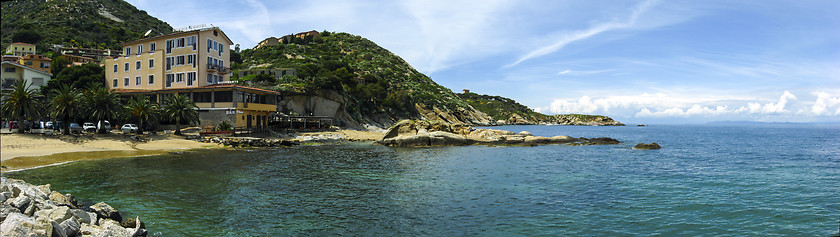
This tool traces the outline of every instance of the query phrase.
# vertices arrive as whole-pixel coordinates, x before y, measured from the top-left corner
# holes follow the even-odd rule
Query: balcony
[[[210,72],[216,72],[220,74],[226,74],[230,73],[231,69],[223,66],[221,65],[211,64],[207,64],[207,71]]]

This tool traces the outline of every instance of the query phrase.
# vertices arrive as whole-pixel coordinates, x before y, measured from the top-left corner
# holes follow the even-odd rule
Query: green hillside
[[[123,0],[40,0],[38,1],[5,1],[1,3],[2,9],[2,45],[3,49],[13,42],[23,42],[36,44],[39,53],[45,52],[53,44],[61,44],[68,47],[81,47],[107,49],[120,49],[120,43],[141,38],[145,32],[151,29],[153,35],[171,33],[173,28],[165,22],[150,16],[144,11],[138,9]]]
[[[509,98],[499,96],[481,95],[474,93],[461,93],[457,95],[478,110],[485,113],[490,116],[495,120],[507,120],[515,114],[525,119],[532,121],[543,121],[548,119],[548,116],[542,114],[534,111],[531,109]]]
[[[430,107],[435,107],[445,111],[474,110],[450,90],[434,82],[427,76],[414,69],[400,57],[364,38],[346,33],[335,33],[324,31],[319,37],[293,40],[292,43],[264,47],[252,50],[248,49],[241,52],[242,61],[233,65],[234,69],[275,68],[296,68],[297,76],[286,75],[279,81],[250,76],[239,80],[246,81],[257,82],[257,86],[290,93],[306,93],[311,91],[324,89],[337,91],[344,95],[351,103],[346,106],[349,114],[358,119],[373,115],[386,115],[395,119],[414,117],[419,115],[414,104],[421,104]]]

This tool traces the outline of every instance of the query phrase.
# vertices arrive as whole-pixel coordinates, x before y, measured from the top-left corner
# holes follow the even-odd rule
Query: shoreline
[[[155,156],[180,151],[207,149],[221,149],[228,148],[223,145],[190,140],[185,137],[168,134],[148,135],[134,135],[114,133],[110,134],[93,134],[49,136],[34,134],[0,134],[0,172],[15,172],[65,164],[80,161],[127,157]],[[325,132],[310,132],[285,135],[291,140],[302,142],[345,141],[372,141],[380,139],[384,133],[350,130],[338,130]],[[141,138],[146,141],[139,141],[134,138]]]

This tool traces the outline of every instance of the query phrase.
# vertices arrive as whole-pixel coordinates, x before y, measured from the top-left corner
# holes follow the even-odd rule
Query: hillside
[[[591,126],[595,125],[604,126],[623,126],[625,125],[606,116],[598,115],[567,114],[555,115],[545,115],[534,111],[526,106],[519,103],[512,99],[500,96],[482,95],[468,92],[456,94],[462,99],[478,110],[490,116],[495,120],[497,124],[518,124],[522,125],[539,124],[585,125]]]
[[[239,79],[241,83],[279,91],[289,94],[301,94],[320,97],[340,103],[336,117],[357,124],[375,124],[385,127],[401,119],[412,118],[438,119],[455,123],[490,125],[493,121],[488,116],[476,110],[449,89],[441,86],[413,68],[400,57],[362,37],[344,33],[335,33],[324,31],[317,37],[309,37],[305,40],[294,40],[290,43],[245,50],[241,52],[241,62],[233,65],[235,76],[241,70],[262,68],[266,69],[295,68],[298,76],[287,75],[277,81],[270,77],[265,78],[250,76]],[[288,106],[291,111],[295,106]]]
[[[4,48],[13,42],[23,42],[36,44],[39,53],[46,51],[53,44],[61,44],[68,47],[79,47],[109,49],[120,49],[120,43],[141,38],[145,32],[151,29],[153,35],[171,33],[173,28],[168,24],[121,0],[42,0],[40,1],[5,1],[1,3],[2,9],[2,47]]]

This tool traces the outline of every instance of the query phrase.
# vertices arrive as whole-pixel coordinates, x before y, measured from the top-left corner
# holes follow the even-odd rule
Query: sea
[[[3,174],[35,184],[51,184],[53,190],[72,194],[85,204],[105,202],[120,210],[124,217],[140,216],[152,236],[287,236],[291,235],[426,236],[740,236],[834,236],[840,232],[840,125],[760,124],[756,125],[652,125],[644,127],[520,126],[492,127],[516,132],[527,131],[539,136],[610,137],[620,140],[622,144],[587,146],[548,145],[530,147],[506,146],[478,146],[395,148],[357,142],[271,149],[187,151],[155,156],[120,158],[86,161]],[[653,142],[662,145],[660,150],[632,150],[635,144]]]

